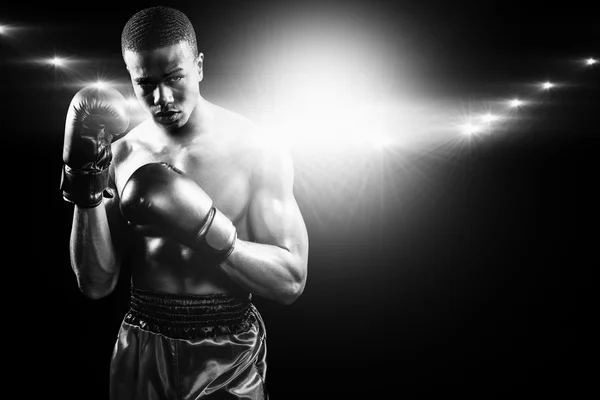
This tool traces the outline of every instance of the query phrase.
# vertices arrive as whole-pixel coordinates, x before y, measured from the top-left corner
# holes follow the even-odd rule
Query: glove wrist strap
[[[60,188],[62,192],[64,200],[83,208],[92,208],[97,206],[102,202],[103,192],[108,188],[109,172],[108,168],[100,170],[85,170],[72,168],[65,164],[63,164]]]
[[[237,238],[237,230],[231,221],[221,212],[213,206],[210,210],[208,215],[198,235],[197,240],[202,248],[203,253],[209,256],[217,263],[224,261],[232,252]]]

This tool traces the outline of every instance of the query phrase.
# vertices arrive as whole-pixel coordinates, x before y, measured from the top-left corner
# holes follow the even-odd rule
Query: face
[[[202,79],[202,69],[203,55],[195,56],[189,45],[185,41],[178,44],[163,48],[143,52],[125,51],[124,59],[131,78],[136,97],[158,125],[169,131],[177,130],[185,125],[194,111],[199,100],[199,83]]]

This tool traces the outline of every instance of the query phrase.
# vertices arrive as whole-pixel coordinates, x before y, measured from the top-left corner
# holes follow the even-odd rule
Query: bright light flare
[[[597,62],[598,61],[593,58],[588,58],[586,61],[586,65],[593,65],[597,63]]]
[[[393,144],[392,138],[386,135],[375,135],[374,137],[370,138],[371,143],[374,148],[377,149],[381,149],[385,148]]]
[[[29,58],[26,62],[42,67],[54,69],[57,77],[62,76],[69,77],[69,80],[76,78],[80,75],[83,70],[75,67],[84,61],[71,56],[67,56],[56,53],[54,55],[46,57],[41,57]]]
[[[466,135],[473,135],[481,132],[481,126],[469,122],[462,125],[461,128],[462,133]]]
[[[57,67],[62,67],[66,65],[66,59],[56,56],[47,61],[52,65],[53,65]]]
[[[139,103],[136,97],[129,97],[125,99],[130,109],[139,108]]]
[[[546,90],[547,90],[555,86],[553,83],[549,82],[546,82],[542,84],[542,88]]]
[[[0,25],[0,35],[2,36],[9,37],[14,33],[12,32],[19,29],[19,28],[13,25],[13,26],[5,24],[1,24],[3,25]]]
[[[482,119],[484,123],[489,124],[499,120],[501,118],[497,115],[492,114],[490,113],[486,113],[482,118]]]
[[[514,99],[509,102],[510,107],[515,108],[522,106],[524,103],[524,102],[518,99]]]
[[[109,86],[108,83],[101,80],[97,80],[97,81],[93,83],[93,87],[94,86],[99,89],[107,88]]]
[[[457,131],[467,136],[485,133],[490,133],[494,123],[504,118],[505,117],[500,114],[492,112],[490,105],[482,106],[475,106],[469,103],[461,105],[461,110],[459,110],[453,118],[456,121],[452,124],[455,136]]]

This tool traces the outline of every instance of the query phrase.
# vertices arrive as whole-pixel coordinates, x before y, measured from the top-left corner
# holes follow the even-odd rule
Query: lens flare
[[[55,56],[48,61],[48,62],[53,65],[57,67],[61,67],[65,66],[66,62],[67,61],[63,58],[56,56]]]
[[[521,100],[517,99],[514,99],[509,102],[510,107],[515,108],[522,106],[525,103]]]

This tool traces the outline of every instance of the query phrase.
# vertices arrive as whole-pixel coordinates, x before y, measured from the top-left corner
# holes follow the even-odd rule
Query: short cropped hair
[[[121,46],[123,57],[127,49],[136,52],[158,49],[176,44],[182,41],[187,42],[192,50],[195,57],[199,55],[196,36],[194,28],[188,17],[182,12],[174,8],[163,6],[155,6],[140,10],[136,13],[128,20],[123,29],[121,36]]]

